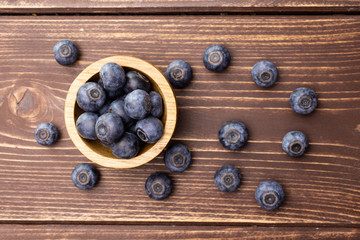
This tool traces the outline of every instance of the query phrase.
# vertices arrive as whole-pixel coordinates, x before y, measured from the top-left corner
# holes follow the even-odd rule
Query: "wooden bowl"
[[[66,128],[71,139],[75,145],[85,157],[94,162],[105,167],[118,168],[133,168],[144,164],[150,161],[163,151],[170,140],[175,129],[177,117],[177,110],[175,97],[171,87],[162,73],[154,66],[147,62],[137,58],[126,56],[115,56],[102,59],[92,64],[82,71],[79,75],[73,82],[70,87],[66,98],[64,111]],[[164,113],[162,119],[164,126],[164,132],[162,137],[154,144],[147,144],[142,147],[141,151],[136,157],[129,159],[121,159],[114,156],[109,148],[104,147],[99,141],[92,141],[81,138],[76,129],[76,120],[84,111],[77,106],[76,98],[78,90],[85,82],[92,81],[97,82],[99,78],[99,72],[101,67],[105,64],[110,62],[114,62],[120,65],[126,70],[136,70],[144,74],[151,81],[153,89],[159,93],[162,97],[164,105]]]

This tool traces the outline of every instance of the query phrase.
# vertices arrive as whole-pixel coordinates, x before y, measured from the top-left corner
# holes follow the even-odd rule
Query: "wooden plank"
[[[2,239],[12,240],[13,239],[35,240],[50,239],[54,240],[61,239],[66,239],[70,240],[81,239],[137,239],[141,240],[162,239],[229,239],[257,239],[261,240],[270,239],[291,239],[295,240],[306,239],[324,239],[328,240],[349,239],[360,239],[360,229],[346,228],[317,228],[313,227],[309,228],[297,227],[290,228],[278,227],[255,227],[209,226],[167,226],[155,225],[151,226],[123,225],[0,225],[0,232]]]
[[[360,189],[359,185],[360,151],[360,16],[219,16],[129,16],[107,17],[76,16],[70,17],[15,17],[2,16],[0,20],[0,104],[1,120],[0,129],[0,219],[2,223],[31,221],[106,223],[181,223],[236,224],[292,224],[360,226]],[[144,184],[147,176],[156,171],[167,171],[161,156],[139,168],[124,170],[99,168],[102,176],[99,185],[90,191],[80,191],[73,186],[70,177],[73,167],[80,162],[88,162],[73,145],[66,132],[63,115],[64,101],[71,82],[89,63],[113,55],[128,55],[138,57],[150,62],[164,72],[168,64],[175,59],[182,59],[190,63],[194,71],[194,80],[186,89],[175,91],[179,109],[178,121],[173,140],[185,143],[192,152],[194,161],[190,169],[182,174],[171,174],[176,187],[170,198],[164,201],[151,200],[145,193]],[[243,121],[249,127],[250,141],[242,151],[231,152],[223,149],[217,140],[217,132],[223,122],[232,119]],[[286,193],[286,201],[278,211],[270,212],[261,209],[254,199],[254,192],[260,181],[274,179],[283,185]],[[290,108],[288,99],[291,92],[299,86],[309,86],[319,94],[319,108],[309,116],[296,115]],[[216,74],[206,70],[202,63],[202,55],[207,45],[218,43],[226,45],[232,56],[231,66],[224,72]],[[281,140],[286,132],[294,129],[304,131],[310,139],[311,147],[306,156],[296,159],[290,158],[281,150]],[[240,189],[233,193],[221,193],[213,183],[214,172],[224,164],[232,164],[239,168],[243,178]],[[252,81],[250,71],[253,65],[261,59],[267,59],[278,66],[280,78],[277,84],[269,89],[258,88]],[[61,66],[54,61],[52,50],[54,44],[61,39],[72,39],[79,47],[82,56],[75,65],[68,67]],[[37,123],[51,120],[61,129],[61,140],[55,146],[48,148],[38,145],[32,137]]]
[[[188,0],[184,1],[170,0],[148,0],[144,1],[132,0],[117,1],[117,0],[90,1],[82,0],[74,1],[38,0],[34,1],[28,0],[0,0],[0,13],[163,13],[170,12],[172,13],[187,12],[191,13],[196,12],[270,12],[275,11],[284,12],[306,12],[310,11],[325,12],[356,12],[360,10],[360,1],[356,0],[330,0],[326,1],[316,0],[304,0],[300,1],[288,0],[269,0],[265,1],[249,0],[224,0],[220,1],[214,0]]]

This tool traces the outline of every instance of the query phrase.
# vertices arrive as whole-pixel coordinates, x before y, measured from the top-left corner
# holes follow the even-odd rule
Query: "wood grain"
[[[110,240],[117,239],[136,239],[140,240],[163,239],[204,239],[215,240],[224,239],[228,240],[237,239],[256,239],[260,240],[273,239],[299,240],[306,239],[347,240],[360,238],[360,233],[359,229],[347,228],[318,228],[312,227],[308,228],[298,227],[291,228],[277,227],[249,227],[217,226],[211,226],[211,228],[207,226],[166,226],[156,225],[152,226],[122,225],[0,225],[0,233],[2,238],[7,240],[20,239],[28,240],[33,239],[39,240],[46,239],[53,239],[51,240],[64,239],[72,240],[79,239],[106,239]]]
[[[125,0],[121,1],[115,0],[104,0],[100,1],[96,0],[82,0],[72,1],[66,0],[62,1],[50,0],[45,1],[41,0],[0,0],[0,13],[38,13],[42,14],[47,13],[115,13],[173,13],[188,12],[190,13],[199,12],[271,12],[275,11],[280,12],[356,12],[360,11],[360,1],[356,0],[329,0],[325,1],[317,0],[303,0],[299,1],[289,0],[268,0],[264,1],[250,0],[188,0],[184,1],[170,0],[147,0],[143,1],[133,0]]]
[[[0,110],[2,114],[0,128],[0,223],[29,222],[78,223],[217,224],[234,224],[318,226],[337,226],[360,227],[360,189],[359,185],[360,143],[360,16],[145,16],[129,16],[107,17],[84,16],[42,17],[1,16],[0,21]],[[193,82],[184,90],[175,90],[178,106],[178,123],[172,140],[185,143],[193,153],[193,162],[189,170],[181,174],[171,174],[175,184],[174,193],[165,201],[153,201],[145,194],[144,185],[147,176],[156,171],[167,171],[161,156],[143,166],[133,169],[119,170],[100,167],[101,180],[98,186],[88,191],[80,191],[73,186],[70,177],[73,168],[76,164],[89,161],[75,148],[66,132],[63,114],[65,98],[72,81],[86,66],[100,59],[118,54],[138,57],[152,63],[163,72],[171,61],[180,58],[190,63],[194,72]],[[243,121],[249,127],[250,141],[242,151],[231,152],[223,149],[217,140],[217,131],[223,122],[232,119]],[[254,199],[254,192],[260,182],[269,178],[283,184],[286,194],[285,204],[277,211],[269,212],[260,208]],[[291,110],[288,99],[291,92],[300,85],[313,88],[319,94],[319,107],[310,116],[299,116]],[[232,56],[232,63],[225,72],[216,74],[206,70],[202,63],[202,55],[207,45],[218,43],[226,45]],[[217,190],[213,182],[214,172],[224,164],[232,164],[239,168],[243,178],[240,189],[233,193],[223,193]],[[290,158],[281,150],[281,138],[290,130],[303,130],[310,138],[310,148],[306,155],[297,159]],[[258,88],[252,81],[250,72],[253,65],[264,58],[272,62],[279,68],[280,79],[271,89]],[[81,52],[80,61],[69,67],[60,66],[53,58],[52,48],[59,39],[71,39],[77,44]],[[32,137],[37,124],[45,121],[53,121],[61,130],[61,139],[56,145],[48,148],[38,145]]]

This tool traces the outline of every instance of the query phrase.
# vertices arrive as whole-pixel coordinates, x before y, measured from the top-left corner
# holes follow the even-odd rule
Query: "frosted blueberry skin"
[[[149,94],[151,99],[151,103],[152,107],[150,113],[153,116],[159,118],[163,115],[163,102],[162,98],[160,94],[154,91],[151,91]]]
[[[122,120],[120,116],[114,113],[108,113],[101,115],[98,119],[95,125],[95,129],[97,137],[99,140],[107,144],[112,143],[119,141],[122,136],[124,132],[124,126]]]
[[[124,109],[126,114],[130,117],[134,119],[139,120],[145,118],[150,112],[152,107],[151,102],[151,98],[149,94],[145,91],[140,89],[136,89],[128,94],[127,95],[124,100]]]
[[[203,62],[205,67],[209,70],[215,72],[220,72],[224,70],[229,66],[231,58],[230,54],[226,47],[222,45],[210,45],[205,51],[203,55]]]
[[[314,111],[317,106],[318,101],[317,98],[315,91],[309,88],[304,87],[300,87],[300,88],[295,89],[290,96],[290,105],[295,112],[299,114],[305,115],[309,114]]]
[[[226,149],[231,150],[237,150],[244,146],[248,140],[248,131],[244,123],[234,120],[230,121],[228,121],[223,124],[219,130],[218,135],[219,140],[220,142]]]
[[[165,173],[157,172],[152,174],[147,178],[145,185],[145,190],[148,196],[153,199],[158,200],[162,200],[166,198],[170,195],[172,191],[173,185],[172,181],[169,175]]]
[[[299,157],[303,155],[306,151],[308,147],[309,143],[307,136],[303,133],[299,131],[289,131],[283,138],[282,143],[282,147],[283,149],[289,156],[294,157]]]
[[[57,127],[52,123],[40,123],[36,128],[34,134],[35,140],[40,144],[46,146],[48,146],[55,143],[57,141],[59,134]]]
[[[120,99],[116,99],[118,100],[113,101],[110,106],[109,111],[110,113],[114,113],[120,116],[125,126],[129,125],[132,121],[133,123],[133,119],[129,117],[126,113],[124,109],[124,100]]]
[[[191,159],[191,154],[187,147],[185,145],[177,143],[178,144],[174,144],[168,148],[165,152],[164,157],[164,162],[166,167],[172,172],[182,172],[186,170],[190,165],[192,158]]]
[[[125,85],[126,81],[125,72],[123,68],[117,64],[112,62],[108,63],[107,63],[102,66],[99,73],[100,77],[100,81],[102,85],[103,88],[107,91],[116,91],[123,87]]]
[[[150,143],[154,143],[160,139],[162,137],[163,133],[163,125],[161,121],[157,118],[151,116],[144,119],[138,121],[135,126],[137,135],[143,142]]]
[[[223,192],[232,192],[236,190],[240,185],[241,180],[241,176],[237,168],[231,165],[225,165],[223,166],[217,170],[214,176],[214,181],[219,190]]]
[[[169,64],[165,73],[165,75],[167,79],[173,87],[178,88],[183,88],[187,86],[190,82],[192,78],[192,69],[190,65],[186,62],[182,60],[175,60]]]
[[[78,50],[77,48],[73,42],[69,40],[62,40],[58,42],[54,45],[53,51],[55,59],[59,64],[64,65],[70,65],[74,63],[78,58]]]
[[[78,118],[76,122],[76,126],[78,133],[82,138],[90,140],[97,140],[97,137],[95,129],[95,125],[97,120],[98,120],[98,116],[96,113],[88,112],[83,112]]]
[[[273,210],[277,208],[283,203],[285,196],[285,194],[281,185],[275,181],[270,180],[260,183],[256,190],[255,194],[255,198],[258,204],[263,208],[267,210]]]
[[[127,159],[132,158],[136,156],[140,150],[140,141],[137,136],[131,133],[127,132],[125,132],[119,141],[111,145],[111,150],[114,156],[121,158]]]
[[[278,76],[278,72],[276,66],[272,63],[268,61],[264,60],[259,62],[254,65],[251,72],[252,76],[253,79],[256,84],[261,87],[269,87],[273,85],[277,80]]]
[[[124,87],[124,91],[125,93],[129,93],[137,89],[141,89],[147,92],[149,92],[151,89],[151,84],[148,78],[141,73],[133,70],[126,73],[126,83]]]
[[[103,88],[98,84],[94,82],[87,82],[80,87],[77,93],[77,103],[79,107],[85,111],[94,112],[98,111],[105,104],[106,98],[106,94]]]
[[[99,177],[99,173],[93,165],[85,163],[81,164],[80,164],[75,167],[72,173],[72,181],[74,185],[80,189],[84,190],[89,189],[94,187],[98,181]]]

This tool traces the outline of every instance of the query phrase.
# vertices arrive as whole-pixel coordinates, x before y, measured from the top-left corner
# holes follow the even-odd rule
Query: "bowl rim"
[[[177,108],[175,95],[170,85],[162,73],[153,65],[139,58],[129,56],[118,55],[101,59],[91,64],[80,73],[71,84],[66,97],[64,111],[65,121],[65,125],[70,138],[78,150],[88,159],[104,167],[117,168],[133,168],[144,164],[150,161],[160,154],[169,142],[174,132],[177,119]],[[151,81],[156,83],[163,99],[164,109],[164,115],[166,115],[166,120],[164,126],[164,132],[162,137],[146,151],[142,153],[142,154],[130,159],[123,159],[115,157],[106,157],[94,151],[85,143],[85,139],[81,138],[77,131],[74,117],[75,113],[76,99],[77,91],[81,86],[95,75],[99,73],[101,67],[108,62],[114,62],[125,68],[129,68],[140,71],[149,77]]]

